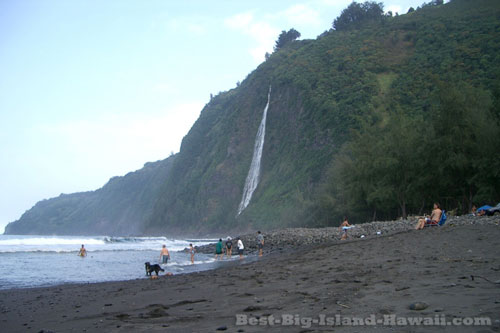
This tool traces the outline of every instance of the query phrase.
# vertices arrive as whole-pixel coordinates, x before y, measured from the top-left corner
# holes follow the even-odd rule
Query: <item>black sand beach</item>
[[[161,276],[157,281],[146,278],[132,281],[89,284],[65,285],[47,288],[6,290],[0,292],[0,331],[5,332],[142,332],[158,331],[179,332],[254,332],[267,331],[314,332],[319,331],[366,332],[496,332],[500,331],[500,217],[450,221],[445,227],[427,228],[421,231],[399,231],[375,237],[355,238],[342,242],[325,239],[321,242],[308,241],[303,244],[295,243],[293,249],[280,246],[258,260],[246,260],[214,270],[175,276]],[[433,325],[419,326],[403,325],[412,318],[433,318]],[[491,325],[479,326],[469,325],[476,317],[489,318]],[[463,321],[461,326],[442,326],[443,321]],[[348,323],[362,318],[366,326],[353,326]],[[384,318],[387,325],[370,321]],[[409,309],[416,303],[421,310]]]

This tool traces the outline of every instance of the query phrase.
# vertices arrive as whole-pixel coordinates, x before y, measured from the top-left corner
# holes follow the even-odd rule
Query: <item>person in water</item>
[[[263,253],[264,240],[264,236],[262,235],[261,231],[258,231],[257,234],[257,244],[259,251],[259,257],[262,257]]]
[[[168,249],[167,250],[165,243],[162,247],[162,249],[160,255],[160,262],[164,264],[167,264],[170,259],[170,255]]]
[[[231,258],[232,254],[232,241],[231,237],[227,237],[226,244],[226,254],[229,259]]]
[[[215,260],[216,258],[216,261],[219,256],[219,260],[223,258],[223,246],[222,239],[219,239],[218,244],[217,242],[216,247]]]
[[[195,248],[194,248],[192,243],[189,244],[190,246],[189,250],[191,263],[194,264],[194,258],[195,252]]]
[[[78,255],[82,257],[85,257],[87,254],[87,252],[83,244],[82,245],[79,251]]]

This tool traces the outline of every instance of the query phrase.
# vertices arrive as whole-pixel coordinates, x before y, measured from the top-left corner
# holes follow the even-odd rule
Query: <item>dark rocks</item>
[[[395,288],[395,291],[401,291],[406,290],[411,288],[408,286],[402,286],[404,287],[399,287]]]
[[[247,312],[260,311],[261,309],[261,307],[257,306],[249,306],[247,307],[242,311]]]
[[[341,232],[338,227],[326,227],[322,228],[286,228],[263,232],[265,241],[264,250],[265,253],[282,250],[295,249],[304,246],[318,244],[328,242],[340,242]],[[376,237],[383,237],[392,235],[397,233],[413,231],[419,217],[411,217],[405,220],[387,221],[380,221],[356,224],[348,231],[348,240],[356,239],[364,240]],[[500,222],[500,216],[476,216],[467,215],[457,217],[453,216],[449,216],[444,227],[435,227],[436,230],[453,226],[476,224],[491,224],[498,225]],[[245,247],[245,254],[254,254],[258,251],[257,246],[256,233],[252,233],[233,237],[233,255],[237,252],[236,247],[236,237],[240,237]],[[199,253],[215,253],[215,243],[202,246],[196,248]],[[437,261],[438,257],[432,257],[431,260]]]
[[[410,310],[414,310],[418,311],[426,309],[429,305],[427,303],[423,302],[417,302],[410,304],[409,308]]]

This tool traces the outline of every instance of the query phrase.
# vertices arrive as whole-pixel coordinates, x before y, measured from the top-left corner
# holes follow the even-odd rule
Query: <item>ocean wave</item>
[[[104,251],[160,251],[162,245],[166,245],[169,251],[177,252],[189,247],[189,242],[198,245],[203,245],[208,242],[201,240],[183,240],[169,239],[165,237],[125,237],[103,236],[36,236],[0,235],[0,253],[29,252],[27,253],[38,252],[71,253],[79,250],[82,243],[89,252]]]
[[[0,255],[4,254],[15,253],[43,253],[48,254],[52,253],[56,254],[71,253],[78,253],[80,249],[74,250],[76,249],[61,249],[47,248],[45,249],[0,249]],[[159,252],[158,248],[152,248],[132,249],[123,249],[98,249],[90,251],[86,251],[89,256],[93,253],[110,252],[115,252],[146,251],[152,251]],[[172,251],[175,252],[177,251]]]
[[[135,243],[140,242],[138,243],[149,242],[159,242],[157,243],[166,242],[171,242],[175,240],[170,240],[165,237],[120,237],[104,236],[103,240],[107,243]]]
[[[96,245],[105,244],[105,241],[101,238],[73,238],[51,237],[23,237],[21,238],[16,238],[0,239],[0,246],[33,245],[33,246],[46,245],[70,245],[87,244]]]

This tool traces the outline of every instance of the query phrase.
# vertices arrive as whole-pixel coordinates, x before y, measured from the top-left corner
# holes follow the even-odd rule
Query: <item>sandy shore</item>
[[[142,332],[158,331],[179,332],[214,332],[218,331],[239,332],[283,331],[298,332],[330,331],[355,332],[363,331],[398,332],[500,332],[500,283],[500,252],[500,217],[494,217],[484,223],[447,225],[418,231],[410,230],[379,237],[355,238],[342,242],[325,240],[321,243],[299,246],[297,250],[276,251],[257,260],[243,260],[219,269],[185,275],[163,276],[156,280],[145,279],[130,281],[93,284],[64,285],[57,287],[0,291],[0,331],[5,332]],[[490,326],[419,326],[397,325],[351,326],[346,324],[353,317],[364,319],[364,323],[371,324],[370,318],[386,319],[388,324],[402,323],[409,318],[434,318],[434,324],[463,318],[486,317],[492,321]],[[411,310],[409,306],[418,302],[426,304],[422,310]],[[336,327],[328,326],[335,318],[345,325]],[[285,325],[275,322],[285,319]]]

